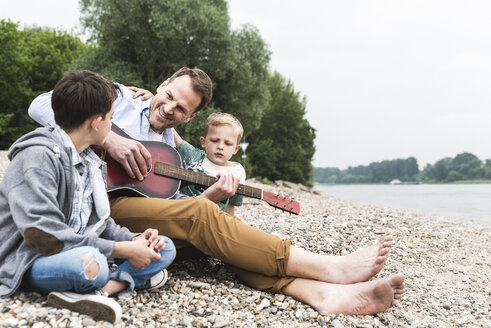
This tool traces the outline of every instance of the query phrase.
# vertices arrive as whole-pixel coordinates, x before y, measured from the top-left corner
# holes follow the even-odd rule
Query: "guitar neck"
[[[154,170],[155,174],[177,179],[203,186],[208,187],[215,183],[215,178],[207,175],[167,164],[162,162],[156,162]],[[249,186],[240,183],[236,193],[245,196],[258,199],[262,199],[263,193],[262,189],[257,188]]]

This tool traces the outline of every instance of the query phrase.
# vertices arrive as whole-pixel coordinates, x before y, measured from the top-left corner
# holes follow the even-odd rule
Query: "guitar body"
[[[177,150],[165,143],[156,141],[146,141],[136,140],[144,145],[151,154],[152,158],[152,166],[149,171],[147,177],[142,181],[130,178],[122,166],[110,156],[106,156],[105,151],[94,147],[92,148],[107,164],[108,169],[107,178],[107,189],[110,197],[131,196],[148,197],[171,198],[177,193],[180,187],[180,180],[179,180],[156,174],[154,170],[156,162],[162,162],[173,166],[182,167],[182,163],[181,158]],[[112,131],[123,137],[135,140],[129,136],[113,123]]]

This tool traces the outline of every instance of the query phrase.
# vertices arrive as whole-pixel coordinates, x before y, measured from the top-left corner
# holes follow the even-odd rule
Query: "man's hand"
[[[127,88],[136,93],[133,96],[134,99],[138,98],[140,95],[142,98],[142,100],[147,100],[154,96],[153,95],[151,92],[145,89],[138,88],[136,87],[131,86]]]
[[[148,170],[152,162],[150,153],[140,142],[120,136],[112,131],[110,131],[103,147],[107,150],[111,157],[121,164],[127,173],[132,178],[136,178],[141,181],[147,176]]]
[[[216,203],[226,199],[234,195],[239,185],[239,179],[231,174],[222,174],[218,173],[216,177],[216,182],[202,193],[199,197],[208,199]]]

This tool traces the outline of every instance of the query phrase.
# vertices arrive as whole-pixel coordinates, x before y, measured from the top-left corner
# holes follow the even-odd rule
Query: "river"
[[[327,195],[343,199],[353,200],[364,203],[418,211],[450,217],[469,219],[491,223],[491,184],[440,184],[406,185],[339,185],[315,184],[314,189],[319,191]]]

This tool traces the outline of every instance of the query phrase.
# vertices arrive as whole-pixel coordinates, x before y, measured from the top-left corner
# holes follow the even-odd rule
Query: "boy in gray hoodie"
[[[11,162],[0,185],[0,234],[2,238],[0,249],[0,297],[11,296],[17,289],[48,294],[49,305],[68,309],[93,316],[96,320],[118,321],[121,315],[121,308],[117,302],[106,296],[136,289],[161,287],[167,278],[166,267],[170,265],[175,257],[175,248],[171,240],[158,234],[156,229],[148,229],[139,235],[117,225],[109,216],[110,209],[105,187],[106,166],[88,146],[103,144],[110,129],[114,101],[117,95],[117,86],[91,71],[73,71],[64,76],[57,84],[53,92],[52,101],[57,126],[37,129],[20,138],[9,149],[8,156]],[[113,272],[109,271],[108,260],[119,265]]]

